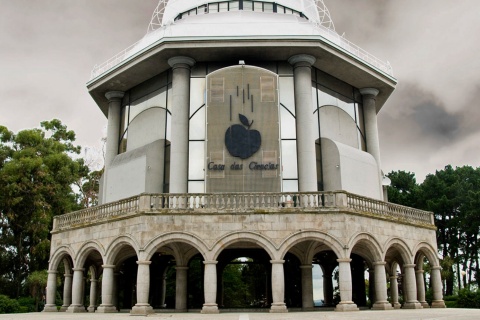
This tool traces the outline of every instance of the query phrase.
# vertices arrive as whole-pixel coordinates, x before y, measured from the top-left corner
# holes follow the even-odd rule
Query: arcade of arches
[[[116,312],[127,309],[133,314],[147,314],[159,309],[174,309],[179,312],[200,308],[202,313],[215,313],[224,308],[247,307],[254,308],[269,308],[271,312],[287,312],[288,308],[314,309],[314,294],[313,267],[320,267],[323,277],[323,307],[334,307],[339,311],[350,311],[369,306],[373,309],[412,308],[430,307],[425,300],[426,288],[431,288],[433,295],[432,307],[444,307],[440,269],[434,248],[425,243],[417,243],[413,249],[397,237],[381,245],[371,234],[359,234],[344,244],[326,233],[302,231],[288,237],[278,246],[265,237],[255,233],[239,232],[223,237],[210,249],[200,240],[194,241],[190,235],[180,233],[158,238],[141,248],[134,239],[124,236],[116,239],[106,246],[93,241],[85,243],[76,253],[67,246],[57,248],[50,260],[46,311],[57,311],[55,304],[55,293],[57,289],[57,278],[61,278],[63,290],[63,304],[60,311],[75,312]],[[238,272],[243,283],[240,301],[233,303],[231,283],[227,277],[232,271]],[[424,272],[424,265],[429,265],[429,277]]]

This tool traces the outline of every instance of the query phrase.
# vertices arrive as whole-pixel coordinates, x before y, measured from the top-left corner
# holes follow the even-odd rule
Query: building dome
[[[168,25],[185,15],[210,13],[226,11],[242,10],[270,12],[292,13],[301,15],[313,23],[318,25],[322,25],[334,31],[334,25],[327,8],[322,0],[281,0],[273,1],[269,0],[257,1],[224,1],[194,0],[160,0],[153,14],[148,30],[151,31],[155,30],[162,26]]]

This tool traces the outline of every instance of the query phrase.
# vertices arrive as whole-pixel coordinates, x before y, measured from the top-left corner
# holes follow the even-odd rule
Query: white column
[[[359,90],[363,97],[363,106],[365,129],[365,136],[366,140],[367,152],[371,154],[376,161],[378,167],[379,177],[380,195],[379,193],[380,199],[383,199],[383,189],[382,184],[381,165],[380,148],[377,122],[376,97],[379,93],[379,90],[372,88],[364,88]]]
[[[293,65],[294,71],[294,88],[295,104],[296,120],[297,142],[298,178],[299,191],[309,192],[318,190],[316,170],[316,160],[314,126],[312,94],[311,66],[315,63],[316,58],[312,56],[304,54],[299,54],[289,58],[288,62]]]
[[[313,294],[312,271],[313,267],[310,263],[309,265],[301,265],[300,267],[301,271],[302,291],[302,309],[305,310],[312,309],[314,308],[313,295]]]
[[[148,300],[149,296],[150,276],[150,267],[151,261],[137,261],[138,268],[137,271],[137,302],[131,311],[131,315],[145,315],[149,314],[154,313],[153,308],[149,305]]]
[[[284,303],[285,297],[285,291],[284,268],[283,266],[285,261],[283,260],[270,260],[272,267],[271,279],[272,291],[272,300],[273,300],[270,311],[272,313],[283,313],[288,312],[285,302]]]
[[[395,309],[399,309],[401,306],[399,302],[398,301],[398,279],[396,275],[390,277],[390,287],[391,293],[392,305],[394,308]]]
[[[178,311],[186,311],[187,309],[187,275],[188,267],[184,266],[178,266],[174,269],[176,269],[176,302],[175,309]]]
[[[404,303],[403,308],[408,309],[418,309],[422,308],[421,304],[417,301],[417,290],[415,274],[415,269],[414,271],[415,264],[406,264],[403,266],[404,274],[403,280],[405,281],[404,287],[405,297],[406,302]]]
[[[114,277],[114,271],[115,265],[102,265],[103,271],[102,279],[101,298],[102,302],[100,306],[97,308],[96,312],[101,313],[112,313],[117,312],[116,308],[113,304]]]
[[[346,258],[342,259],[336,259],[339,264],[339,285],[340,295],[341,301],[336,307],[335,311],[358,311],[359,309],[356,304],[352,300],[352,285],[351,270],[350,266],[351,258]]]
[[[189,129],[189,115],[190,93],[190,68],[195,64],[195,60],[188,57],[178,56],[169,59],[168,62],[172,69],[173,74],[172,83],[172,110],[171,133],[170,188],[169,193],[186,193],[188,188],[188,151]]]
[[[72,281],[73,275],[71,274],[66,274],[68,273],[64,274],[64,278],[63,299],[63,303],[61,308],[60,309],[61,312],[65,312],[71,304],[72,300]]]
[[[98,280],[96,279],[91,279],[90,282],[90,304],[88,308],[87,307],[88,312],[95,312],[96,307],[97,307],[96,303],[97,299],[97,286]]]
[[[205,302],[202,308],[201,313],[207,314],[214,313],[219,313],[218,306],[216,302],[217,288],[217,271],[216,266],[219,261],[204,261],[204,288]]]
[[[85,308],[82,304],[83,290],[84,272],[84,268],[72,268],[73,272],[74,272],[73,276],[72,289],[72,304],[67,308],[66,312],[74,313],[85,312]]]
[[[416,278],[417,294],[417,299],[421,305],[425,308],[429,307],[428,303],[425,300],[425,289],[424,274],[424,270],[416,270],[415,273]]]
[[[160,304],[161,308],[166,308],[165,300],[166,296],[166,283],[167,277],[166,279],[167,268],[165,268],[162,275],[161,280],[161,289]]]
[[[439,266],[433,266],[431,269],[431,278],[433,293],[433,300],[431,306],[433,308],[446,308],[443,298],[442,287],[441,272],[441,267]]]
[[[333,289],[332,272],[334,271],[329,268],[325,267],[321,270],[323,270],[323,285],[324,301],[326,306],[331,306],[333,303],[332,298],[333,300]]]
[[[108,169],[118,152],[120,133],[121,109],[121,102],[125,92],[117,91],[109,91],[105,95],[109,102],[108,116],[107,133],[107,137],[105,153],[105,168]]]
[[[378,310],[388,310],[393,308],[388,301],[387,290],[386,275],[385,268],[386,262],[382,261],[372,263],[375,269],[374,273],[375,289],[375,294],[376,300],[371,309]]]
[[[46,295],[46,303],[43,311],[46,312],[56,312],[59,310],[57,310],[55,302],[56,290],[57,285],[56,284],[57,271],[53,270],[48,270],[47,286]]]

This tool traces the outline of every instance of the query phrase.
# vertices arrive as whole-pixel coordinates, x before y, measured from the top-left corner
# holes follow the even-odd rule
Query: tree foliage
[[[389,201],[434,212],[435,222],[437,229],[437,238],[438,248],[445,259],[442,263],[443,271],[442,275],[446,282],[446,295],[452,295],[454,290],[454,274],[457,273],[457,282],[460,290],[460,283],[468,284],[479,278],[479,253],[480,247],[478,241],[480,230],[480,221],[479,217],[480,205],[480,168],[473,168],[469,166],[458,167],[454,168],[448,164],[444,169],[428,175],[422,184],[417,185],[414,174],[401,171],[388,173],[392,183],[388,190]],[[458,278],[459,274],[463,276],[462,281]],[[459,270],[466,270],[464,275]]]
[[[77,196],[72,188],[75,182],[82,180],[82,177],[88,177],[89,171],[82,159],[78,158],[81,148],[73,144],[75,140],[75,133],[69,130],[58,120],[54,120],[42,122],[40,128],[24,130],[15,134],[3,126],[0,126],[0,293],[7,293],[14,298],[20,296],[22,287],[29,273],[38,270],[47,269],[48,258],[50,246],[49,234],[54,216],[66,213],[80,208],[81,197]]]

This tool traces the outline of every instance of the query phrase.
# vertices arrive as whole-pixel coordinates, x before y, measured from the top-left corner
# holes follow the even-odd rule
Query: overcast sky
[[[423,180],[426,174],[432,173],[448,164],[480,166],[479,146],[480,140],[480,105],[475,97],[480,93],[480,60],[477,56],[480,45],[480,0],[324,0],[330,11],[338,33],[380,59],[389,61],[399,82],[396,90],[381,111],[378,117],[383,171],[402,170],[415,172],[419,181]],[[94,65],[101,63],[140,39],[145,33],[158,0],[0,0],[0,97],[1,101],[0,124],[14,131],[38,126],[40,121],[58,118],[77,133],[77,143],[98,150],[101,137],[105,134],[106,120],[89,95],[85,86]]]

